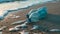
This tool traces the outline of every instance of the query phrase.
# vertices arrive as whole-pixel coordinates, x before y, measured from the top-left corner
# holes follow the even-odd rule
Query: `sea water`
[[[51,0],[32,0],[22,1],[18,1],[10,2],[6,3],[8,2],[4,3],[3,2],[4,1],[6,1],[4,0],[3,1],[1,0],[0,1],[1,2],[2,1],[2,3],[0,3],[0,14],[0,19],[4,19],[4,18],[9,12],[9,10],[15,10],[23,8],[26,8],[33,5],[40,3],[40,4],[43,3],[50,1],[53,1]],[[5,16],[4,17],[4,15],[5,15]]]

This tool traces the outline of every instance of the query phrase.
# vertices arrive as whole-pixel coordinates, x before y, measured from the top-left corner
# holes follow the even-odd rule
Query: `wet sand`
[[[0,22],[0,27],[5,26],[7,26],[7,28],[3,30],[3,34],[10,34],[12,33],[7,31],[9,30],[8,29],[15,26],[17,25],[12,25],[10,24],[16,21],[21,20],[27,19],[26,18],[26,14],[32,9],[36,9],[43,6],[47,6],[48,10],[48,15],[44,20],[40,20],[40,22],[38,22],[38,24],[44,26],[45,27],[49,27],[49,29],[58,28],[60,29],[60,2],[55,2],[57,3],[50,3],[42,4],[38,4],[34,6],[30,7],[29,8],[20,10],[17,12],[10,13],[5,19]],[[22,17],[15,19],[17,18],[12,19],[11,17],[10,19],[11,15],[18,15]],[[17,34],[18,34],[18,32],[14,32],[11,34]],[[55,32],[53,33],[50,34],[59,34],[59,31],[58,33]]]

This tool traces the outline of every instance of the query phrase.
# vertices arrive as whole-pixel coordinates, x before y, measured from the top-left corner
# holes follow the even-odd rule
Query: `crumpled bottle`
[[[29,14],[28,17],[29,15],[28,20],[31,22],[37,22],[42,19],[46,17],[47,15],[47,7],[43,6],[45,7],[38,8],[36,11],[32,10],[35,12],[30,11],[32,12],[29,12]]]
[[[38,12],[37,12],[39,15],[39,19],[42,19],[46,17],[47,15],[47,7],[45,5],[44,7],[38,8]]]

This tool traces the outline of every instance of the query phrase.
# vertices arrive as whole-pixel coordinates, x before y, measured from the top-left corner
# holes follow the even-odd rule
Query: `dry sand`
[[[26,19],[26,14],[32,9],[36,9],[43,6],[47,6],[48,10],[48,15],[44,20],[40,20],[40,22],[38,22],[40,26],[41,25],[45,27],[49,27],[49,29],[55,28],[59,28],[60,30],[60,22],[59,24],[60,20],[60,2],[55,2],[57,3],[51,3],[41,4],[40,6],[40,4],[30,7],[26,9],[23,9],[17,12],[10,13],[5,19],[0,22],[0,27],[5,26],[7,26],[7,28],[3,30],[3,34],[10,34],[12,33],[7,31],[9,30],[8,29],[17,25],[11,25],[11,23],[13,23],[15,21],[22,20]],[[9,15],[18,15],[22,17],[15,19],[10,18],[11,16]],[[58,33],[54,32],[49,34],[60,34],[58,31]],[[17,34],[18,34],[18,32],[14,32],[11,34]]]

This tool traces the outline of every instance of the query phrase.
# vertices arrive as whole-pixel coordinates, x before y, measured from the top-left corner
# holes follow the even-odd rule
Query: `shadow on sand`
[[[56,25],[60,25],[60,15],[48,14],[48,17],[43,20],[46,21]]]

